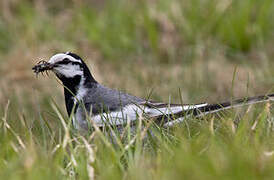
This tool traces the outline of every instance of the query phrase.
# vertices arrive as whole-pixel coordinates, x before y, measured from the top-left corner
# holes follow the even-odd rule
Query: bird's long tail
[[[195,108],[190,110],[186,110],[173,114],[173,116],[175,120],[169,121],[164,124],[164,126],[172,126],[183,121],[185,117],[191,115],[195,117],[203,116],[204,115],[213,113],[227,109],[237,107],[259,103],[264,102],[270,101],[274,101],[274,94],[271,94],[267,95],[250,97],[234,100],[221,103],[214,104],[210,104],[200,107]],[[156,117],[159,119],[165,119],[165,117],[161,116],[163,117]]]

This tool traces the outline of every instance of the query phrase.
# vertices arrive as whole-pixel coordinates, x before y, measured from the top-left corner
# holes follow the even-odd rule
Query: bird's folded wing
[[[150,117],[155,117],[161,115],[166,115],[175,114],[180,112],[189,110],[197,108],[201,108],[206,106],[208,105],[207,103],[195,104],[172,104],[153,102],[146,102],[142,104],[144,107],[144,113],[145,113]]]
[[[162,116],[166,116],[178,113],[183,111],[201,107],[208,105],[206,103],[193,105],[168,104],[162,103],[146,102],[144,103],[132,103],[125,106],[119,110],[108,112],[101,113],[96,115],[92,117],[93,121],[99,126],[103,126],[107,123],[111,125],[118,125],[125,124],[129,122],[131,123],[133,122],[143,115],[149,118],[152,118]]]

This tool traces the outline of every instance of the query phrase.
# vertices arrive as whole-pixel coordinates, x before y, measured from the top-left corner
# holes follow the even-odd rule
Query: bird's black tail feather
[[[170,120],[171,119],[163,116],[159,117],[157,117],[157,120],[169,120],[168,122],[165,123],[165,126],[171,126],[178,123],[182,122],[185,116],[191,115],[197,117],[213,113],[227,109],[241,106],[254,104],[262,102],[273,101],[274,101],[274,94],[268,94],[270,95],[266,95],[250,97],[234,100],[221,103],[213,104],[209,104],[205,106],[196,108],[191,110],[183,111],[177,113],[173,115],[173,119],[176,119],[171,121]]]

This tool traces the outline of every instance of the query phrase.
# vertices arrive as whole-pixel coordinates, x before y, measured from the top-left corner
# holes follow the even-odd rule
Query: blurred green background
[[[106,85],[128,91],[136,95],[145,96],[152,90],[154,99],[167,101],[171,94],[173,102],[178,100],[178,88],[182,89],[184,100],[194,103],[200,100],[222,100],[231,96],[233,72],[237,67],[236,78],[233,91],[236,96],[251,94],[263,94],[273,89],[273,71],[274,11],[274,2],[270,0],[257,1],[251,0],[238,1],[226,0],[216,0],[128,1],[123,0],[113,1],[85,0],[75,1],[47,1],[1,0],[0,30],[0,50],[1,100],[7,100],[11,94],[30,92],[34,90],[44,91],[52,95],[58,94],[59,98],[61,88],[55,88],[56,82],[43,78],[35,79],[30,69],[40,59],[48,60],[54,53],[70,51],[77,53],[88,63],[94,75],[98,81]]]
[[[179,88],[185,103],[214,102],[228,100],[233,97],[249,96],[274,92],[274,0],[140,0],[0,0],[0,117],[5,117],[19,135],[25,137],[25,127],[17,123],[26,122],[28,128],[34,135],[43,134],[43,122],[36,120],[43,116],[53,129],[60,124],[56,123],[56,116],[50,105],[53,100],[59,105],[60,111],[65,112],[63,89],[57,82],[52,74],[49,78],[40,76],[36,79],[30,68],[40,59],[47,60],[55,53],[70,51],[80,55],[87,63],[96,79],[104,85],[126,91],[137,96],[146,97],[152,92],[151,98],[157,100],[180,103]],[[0,139],[0,148],[5,147],[2,153],[3,161],[0,165],[4,169],[0,174],[8,176],[17,165],[16,162],[26,162],[20,155],[12,155],[9,138],[3,135]],[[189,170],[195,170],[195,163],[202,163],[200,171],[211,172],[204,169],[213,161],[214,153],[210,152],[204,161],[199,159],[195,155],[185,161],[194,163],[188,169],[186,164],[176,164],[180,172],[180,167]],[[242,160],[238,168],[243,167],[244,171],[254,170],[253,166]],[[38,178],[52,177],[45,171],[45,177],[39,176],[40,171],[31,166],[32,178],[37,178],[34,172],[38,172]],[[131,178],[138,178],[138,170],[133,168]],[[236,150],[234,154],[228,155],[233,159],[243,152]],[[61,176],[58,171],[45,168],[49,172],[56,172],[55,178]],[[240,172],[228,177],[241,178],[241,172]],[[259,177],[270,177],[268,170]],[[216,175],[223,175],[223,170],[215,170]],[[159,177],[150,172],[147,178]],[[138,164],[140,171],[145,169],[142,164]],[[51,162],[46,162],[44,167],[52,166]],[[117,175],[118,179],[122,177],[127,178],[121,174]],[[46,152],[41,160],[47,159]],[[228,167],[236,166],[233,161]],[[8,111],[4,110],[10,101]],[[221,153],[231,152],[220,149]],[[39,164],[39,158],[33,161]],[[166,166],[160,166],[157,172]],[[185,153],[192,151],[186,148]],[[6,133],[1,129],[0,134]],[[205,177],[202,172],[200,178]],[[55,166],[62,164],[58,162]]]

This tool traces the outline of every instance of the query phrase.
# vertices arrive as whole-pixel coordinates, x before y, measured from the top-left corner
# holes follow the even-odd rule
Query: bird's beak
[[[32,69],[37,76],[39,73],[42,73],[46,71],[47,72],[48,70],[52,70],[54,66],[54,64],[49,63],[45,61],[39,61]]]

